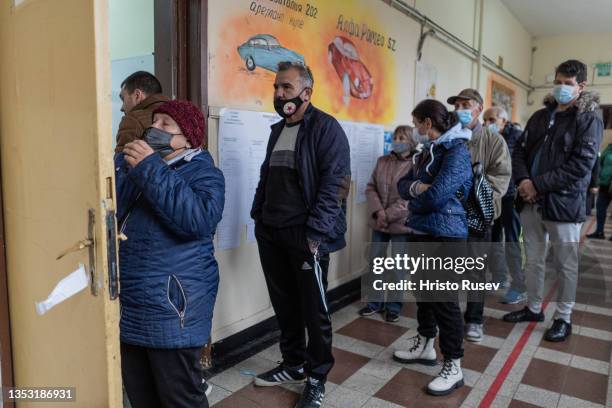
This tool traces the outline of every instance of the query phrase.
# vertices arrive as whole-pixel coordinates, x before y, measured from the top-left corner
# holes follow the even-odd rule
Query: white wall
[[[152,54],[154,50],[154,0],[109,0],[109,22],[110,48],[111,60],[128,58],[145,55]]]
[[[523,81],[528,83],[531,58],[531,37],[520,23],[499,0],[485,0],[482,33],[482,50],[484,55],[497,62],[499,56],[503,57],[504,63],[503,68]],[[469,58],[438,40],[430,37],[425,42],[422,60],[438,67],[438,76],[437,99],[445,102],[448,97],[456,94],[462,89],[469,87],[478,89],[485,100],[485,105],[488,104],[488,89],[491,71],[483,67],[479,82],[477,78],[477,64]],[[479,44],[480,0],[415,0],[414,5],[422,13],[477,50]],[[515,90],[517,99],[516,104],[518,120],[523,123],[528,119],[526,107],[527,90],[511,82],[503,81]]]
[[[258,257],[256,244],[246,242],[246,233],[244,230],[240,248],[216,252],[221,272],[221,283],[216,305],[213,326],[213,340],[217,341],[255,324],[273,315]],[[499,54],[504,57],[504,66],[516,76],[527,82],[529,70],[531,42],[529,35],[499,0],[485,0],[485,10],[483,48],[485,55],[496,61]],[[476,81],[476,64],[469,58],[438,40],[430,37],[425,44],[422,61],[437,66],[437,98],[445,102],[448,97],[467,87],[476,87],[486,99],[489,71],[483,68],[480,81]],[[369,239],[370,231],[366,224],[366,204],[355,204],[355,187],[354,182],[349,200],[349,225],[347,234],[348,248],[333,255],[329,274],[330,290],[358,276],[364,267],[362,260],[364,245]],[[475,48],[478,43],[479,0],[413,0],[406,3],[417,7],[424,14]],[[404,45],[412,47],[414,51],[398,63],[407,72],[414,72],[419,24],[398,11],[394,10],[389,16],[409,28],[410,36],[401,39]],[[400,123],[411,124],[412,120],[409,113],[414,108],[413,83],[409,85],[398,84],[404,92],[395,125]],[[217,131],[218,121],[215,117],[220,107],[214,107],[209,123],[209,147],[213,156],[217,158]],[[526,91],[516,85],[518,114],[523,120],[526,103]],[[216,16],[211,12],[208,18],[214,21]],[[380,7],[390,7],[381,2]]]
[[[533,85],[538,86],[547,86],[547,89],[537,90],[530,98],[534,103],[527,109],[532,112],[542,107],[542,98],[552,90],[552,83],[547,82],[547,76],[554,75],[555,67],[567,59],[577,59],[588,65],[588,87],[600,94],[602,104],[612,104],[612,77],[593,77],[594,71],[593,65],[598,62],[607,62],[612,61],[612,32],[595,34],[547,36],[534,39],[533,45],[537,48],[534,55],[534,62]]]

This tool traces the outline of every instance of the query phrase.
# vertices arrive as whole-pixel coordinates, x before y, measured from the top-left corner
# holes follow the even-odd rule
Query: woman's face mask
[[[401,154],[405,153],[411,149],[411,147],[408,143],[402,142],[393,142],[392,145],[392,150],[397,154]]]
[[[143,136],[144,141],[156,152],[163,158],[174,152],[175,150],[171,145],[171,141],[174,136],[179,134],[173,134],[154,127],[149,127],[144,131]]]
[[[413,129],[414,134],[416,139],[417,139],[418,143],[427,144],[430,142],[429,136],[427,130],[423,131],[422,129],[425,125],[425,123],[421,123],[421,127],[417,126]]]

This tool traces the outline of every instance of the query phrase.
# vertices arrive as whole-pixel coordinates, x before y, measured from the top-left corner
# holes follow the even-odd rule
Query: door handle
[[[92,295],[97,296],[98,292],[98,284],[95,278],[95,267],[96,263],[95,254],[95,246],[96,242],[95,237],[95,211],[91,207],[88,211],[88,238],[79,241],[59,254],[55,260],[59,260],[71,253],[80,251],[88,247],[89,257],[89,268],[91,289]]]
[[[75,252],[77,252],[93,245],[93,241],[89,239],[85,239],[85,240],[78,241],[76,244],[61,252],[56,258],[56,260],[60,260],[61,259],[70,253]]]

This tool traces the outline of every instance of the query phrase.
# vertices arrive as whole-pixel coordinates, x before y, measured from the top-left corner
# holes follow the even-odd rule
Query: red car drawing
[[[345,37],[338,36],[328,45],[328,58],[342,82],[345,104],[349,103],[350,96],[360,99],[366,99],[371,96],[373,88],[373,80],[366,66],[361,62],[355,45]]]

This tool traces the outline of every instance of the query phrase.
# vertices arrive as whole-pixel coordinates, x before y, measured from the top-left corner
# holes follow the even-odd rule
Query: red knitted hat
[[[172,100],[164,103],[154,110],[152,114],[162,113],[168,114],[179,126],[183,134],[190,143],[193,148],[201,147],[202,146],[206,147],[205,126],[205,121],[203,113],[200,109],[190,102],[181,100]]]

